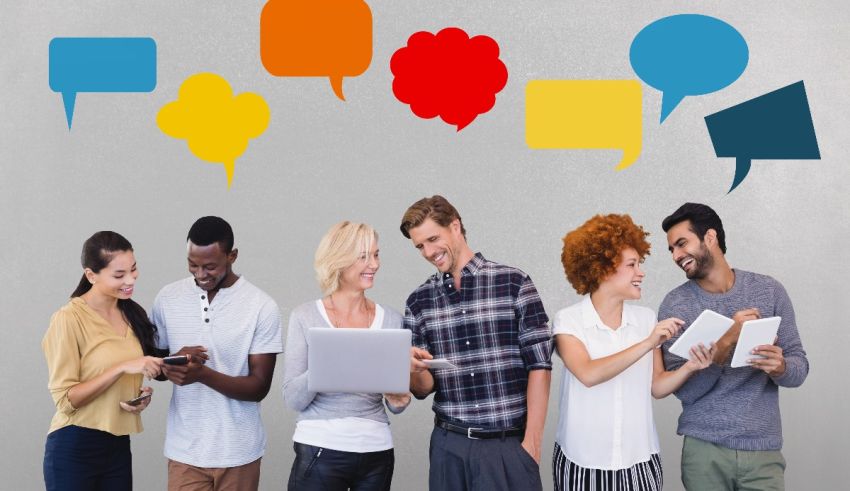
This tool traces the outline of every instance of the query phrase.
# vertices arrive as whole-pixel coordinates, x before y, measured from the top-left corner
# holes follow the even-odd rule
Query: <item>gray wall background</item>
[[[319,296],[311,268],[314,247],[330,225],[342,219],[365,220],[381,232],[382,269],[371,297],[401,309],[405,298],[432,271],[396,229],[405,207],[420,197],[441,192],[461,210],[472,247],[492,259],[520,267],[533,277],[550,314],[576,300],[559,264],[560,237],[595,213],[626,212],[653,233],[642,304],[656,309],[664,294],[685,279],[670,260],[659,221],[686,200],[711,204],[725,220],[731,265],[772,275],[784,283],[795,305],[799,329],[811,362],[811,374],[802,388],[781,391],[788,489],[836,489],[850,449],[844,352],[849,340],[846,317],[848,217],[848,63],[850,11],[844,2],[641,2],[373,0],[374,57],[366,74],[345,80],[346,103],[335,98],[326,78],[273,78],[262,67],[259,56],[259,15],[264,2],[162,1],[3,1],[0,7],[0,228],[4,235],[0,305],[3,332],[0,471],[6,489],[40,489],[44,439],[53,412],[40,343],[50,315],[62,305],[80,277],[79,252],[83,240],[96,230],[115,229],[133,241],[141,273],[134,298],[147,308],[162,285],[186,276],[184,238],[190,224],[199,216],[217,213],[233,223],[240,253],[237,270],[276,298],[286,318],[292,307]],[[738,81],[718,93],[686,99],[660,127],[660,93],[644,84],[644,147],[636,165],[615,173],[620,151],[531,151],[524,142],[524,86],[529,79],[636,79],[627,59],[631,39],[642,27],[659,18],[686,11],[716,16],[735,26],[749,43],[750,65]],[[441,121],[416,118],[391,92],[390,56],[417,30],[436,31],[449,25],[495,38],[510,76],[493,109],[459,133]],[[204,71],[220,74],[239,92],[258,92],[273,111],[269,128],[237,162],[233,189],[226,190],[223,167],[198,161],[180,141],[164,136],[155,125],[156,114],[189,75]],[[755,161],[749,177],[734,193],[726,195],[734,170],[733,159],[715,159],[702,117],[801,79],[805,81],[822,155],[821,161]],[[61,97],[48,88],[48,43],[57,36],[150,36],[158,45],[158,87],[150,94],[79,94],[72,132],[66,128]],[[395,489],[426,489],[431,403],[419,402],[393,421],[397,457]],[[154,401],[144,415],[145,432],[132,438],[137,489],[165,489],[166,465],[161,453],[170,385],[156,382]],[[281,358],[272,391],[262,405],[269,439],[260,488],[281,489],[289,475],[294,414],[281,402]],[[680,404],[673,396],[655,404],[668,489],[681,489],[678,466],[681,439],[674,433]],[[541,473],[548,488],[562,365],[556,360]]]

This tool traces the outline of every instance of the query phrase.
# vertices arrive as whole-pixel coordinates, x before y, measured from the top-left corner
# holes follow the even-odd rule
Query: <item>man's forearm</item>
[[[434,391],[434,381],[433,376],[429,370],[425,370],[421,372],[412,372],[410,375],[410,389],[413,395],[419,399],[423,399],[429,395],[430,393]]]
[[[526,440],[530,437],[538,442],[542,440],[548,405],[551,381],[551,371],[543,369],[529,371],[527,394],[527,407]]]

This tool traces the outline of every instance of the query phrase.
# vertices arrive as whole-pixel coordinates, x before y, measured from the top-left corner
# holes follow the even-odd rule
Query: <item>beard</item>
[[[701,243],[699,254],[692,256],[695,264],[692,270],[688,273],[686,273],[686,277],[691,280],[700,280],[705,278],[713,267],[714,263],[713,258],[705,245]]]

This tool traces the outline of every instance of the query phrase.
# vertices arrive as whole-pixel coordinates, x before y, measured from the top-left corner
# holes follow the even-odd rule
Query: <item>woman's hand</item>
[[[690,355],[690,359],[682,366],[687,370],[694,372],[704,369],[711,365],[714,356],[717,350],[716,344],[713,341],[708,349],[701,343],[692,347],[689,351]]]
[[[411,401],[411,393],[397,394],[388,394],[383,394],[387,401],[392,407],[400,409],[406,407]]]
[[[681,329],[684,324],[684,321],[680,319],[671,317],[658,323],[650,334],[647,339],[652,345],[653,348],[660,346],[661,344],[675,336]]]
[[[140,402],[137,406],[132,406],[123,401],[119,402],[120,407],[125,411],[138,414],[146,408],[150,403],[152,397],[148,397]],[[151,387],[142,387],[140,391],[140,395],[148,394],[152,394],[153,390]]]
[[[145,356],[125,362],[121,366],[122,373],[129,374],[142,374],[149,379],[152,379],[158,376],[161,372],[162,365],[163,363],[161,358],[150,356]]]

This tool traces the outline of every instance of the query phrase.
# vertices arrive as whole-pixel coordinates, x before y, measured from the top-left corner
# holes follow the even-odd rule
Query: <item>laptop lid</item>
[[[308,330],[308,390],[315,392],[378,393],[407,393],[409,388],[411,333],[408,329],[368,329],[313,327]]]

